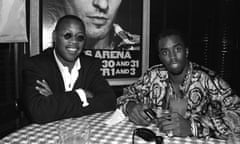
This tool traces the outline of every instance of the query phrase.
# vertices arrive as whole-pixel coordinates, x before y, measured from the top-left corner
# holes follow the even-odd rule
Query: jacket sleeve
[[[239,133],[240,135],[240,100],[239,96],[236,95],[230,87],[224,80],[217,76],[214,77],[207,77],[204,81],[203,79],[203,84],[206,90],[207,90],[207,94],[206,94],[209,98],[202,111],[201,110],[202,114],[194,114],[191,116],[192,128],[193,135],[199,137],[208,137],[206,136],[219,138],[226,139],[229,134],[232,133]]]
[[[84,67],[82,72],[80,72],[80,80],[84,81],[82,82],[84,86],[84,88],[83,89],[88,91],[92,93],[93,94],[93,98],[88,98],[89,106],[85,107],[84,109],[84,113],[89,114],[99,112],[104,112],[114,110],[116,107],[116,96],[112,88],[107,81],[102,75],[102,74],[100,70],[100,61],[96,60],[92,60],[88,62],[88,66]]]
[[[52,70],[53,70],[50,66],[45,69],[32,60],[26,59],[24,63],[23,74],[23,97],[25,108],[27,112],[27,114],[32,121],[38,123],[44,123],[60,119],[79,116],[84,115],[81,111],[82,107],[82,103],[79,98],[76,92],[72,91],[68,92],[65,92],[63,88],[62,90],[59,86],[59,81],[56,81],[55,76],[51,76],[48,74]],[[46,81],[53,92],[53,94],[48,96],[44,96],[39,93],[35,88],[37,85],[36,80],[42,80],[44,79]]]

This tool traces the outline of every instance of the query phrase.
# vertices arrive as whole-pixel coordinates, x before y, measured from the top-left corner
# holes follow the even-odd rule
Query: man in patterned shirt
[[[157,122],[157,124],[161,132],[167,132],[171,131],[174,136],[186,136],[207,137],[226,138],[230,134],[240,132],[240,97],[237,96],[226,82],[212,71],[188,60],[188,50],[187,45],[182,34],[174,30],[167,30],[160,34],[157,40],[159,56],[162,64],[156,65],[147,70],[144,76],[124,90],[124,95],[118,98],[118,104],[125,114],[129,117],[130,121],[140,125],[147,125],[151,123],[144,111],[149,108],[161,110],[169,110],[170,113],[161,115]]]

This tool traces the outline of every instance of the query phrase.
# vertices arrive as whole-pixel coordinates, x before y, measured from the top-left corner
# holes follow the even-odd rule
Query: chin
[[[98,34],[100,33],[96,33],[94,34],[90,34],[88,37],[88,38],[97,40],[101,40],[102,39],[106,37],[104,36],[107,36],[102,33]]]
[[[168,71],[170,72],[170,73],[174,75],[178,75],[182,73],[184,71],[180,69],[173,69]]]
[[[73,57],[69,58],[64,59],[69,62],[76,62],[74,61],[78,58],[76,57]]]
[[[87,37],[93,39],[101,39],[105,38],[108,33],[108,32],[109,31],[104,28],[98,28],[100,29],[96,29],[87,31]]]

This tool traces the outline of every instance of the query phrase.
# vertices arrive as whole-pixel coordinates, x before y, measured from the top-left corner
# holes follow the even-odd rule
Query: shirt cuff
[[[87,102],[86,94],[83,89],[80,88],[75,90],[78,95],[80,99],[83,103],[82,106],[85,107],[89,105],[88,100]]]

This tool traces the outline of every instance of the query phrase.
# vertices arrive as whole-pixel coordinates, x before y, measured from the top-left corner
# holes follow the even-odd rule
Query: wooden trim
[[[40,16],[39,13],[39,0],[31,0],[30,3],[30,43],[29,41],[30,47],[30,56],[38,54],[40,52],[40,48],[39,45],[40,47],[39,43],[40,45],[39,39],[40,41],[39,36],[39,32],[40,28],[39,26],[40,24],[39,19],[40,21],[39,16]]]

